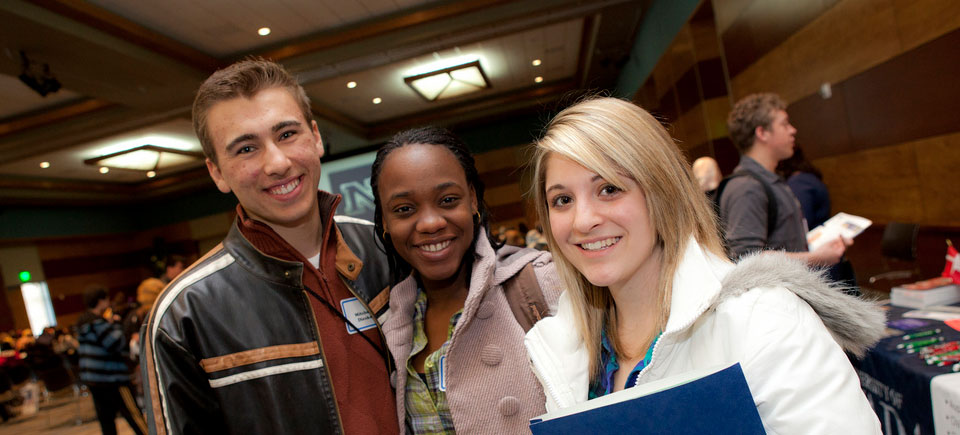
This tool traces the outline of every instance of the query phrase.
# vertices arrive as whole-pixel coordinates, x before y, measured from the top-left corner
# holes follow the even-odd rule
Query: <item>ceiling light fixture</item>
[[[51,166],[49,162],[45,161],[39,164],[40,168],[45,169],[49,168]]]
[[[204,158],[202,153],[161,147],[153,145],[145,145],[85,160],[84,164],[102,166],[101,172],[108,167],[118,169],[141,171],[155,171],[200,161]]]
[[[262,27],[258,29],[258,34],[261,36],[266,36],[270,34],[271,33],[271,29],[268,27]]]
[[[541,83],[543,81],[543,77],[542,76],[538,76],[534,78],[535,83]]]
[[[383,100],[379,97],[375,97],[374,99],[373,97],[372,103],[376,105],[376,104],[380,104],[382,101]]]
[[[428,72],[404,78],[404,82],[420,96],[429,102],[458,96],[483,90],[492,87],[478,60],[473,61]]]
[[[109,168],[104,166],[99,168],[99,172],[102,174],[106,174],[109,172]]]
[[[541,63],[541,59],[535,59],[530,63],[534,66],[540,66],[542,62]]]
[[[351,81],[346,84],[347,88],[351,88],[350,89],[356,88],[357,84],[355,81]]]
[[[151,170],[146,173],[146,176],[149,178],[153,178],[156,176],[156,172]]]

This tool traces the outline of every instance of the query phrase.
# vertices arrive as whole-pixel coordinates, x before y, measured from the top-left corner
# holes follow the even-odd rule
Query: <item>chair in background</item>
[[[889,222],[884,229],[881,241],[881,263],[885,272],[869,277],[869,284],[874,288],[883,287],[888,291],[894,285],[917,281],[922,277],[917,262],[917,252],[919,225],[912,223]],[[886,284],[878,286],[881,282]]]

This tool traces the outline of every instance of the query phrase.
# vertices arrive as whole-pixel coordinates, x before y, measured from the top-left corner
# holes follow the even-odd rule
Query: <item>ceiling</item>
[[[277,60],[296,75],[310,97],[327,149],[327,160],[373,148],[400,129],[431,123],[451,126],[476,125],[534,112],[573,90],[612,88],[632,47],[641,11],[651,0],[472,0],[450,1],[408,0],[167,0],[160,2],[117,0],[3,0],[0,9],[0,205],[86,205],[143,201],[212,187],[201,160],[160,171],[151,179],[142,171],[113,170],[103,175],[89,160],[133,145],[172,141],[188,152],[201,150],[190,124],[190,106],[197,87],[213,71],[251,54]],[[417,95],[402,79],[437,62],[464,57],[479,60],[491,86],[479,92],[431,102]],[[34,65],[45,65],[63,87],[43,98],[20,80],[25,54]],[[257,34],[261,26],[272,29],[266,37]]]

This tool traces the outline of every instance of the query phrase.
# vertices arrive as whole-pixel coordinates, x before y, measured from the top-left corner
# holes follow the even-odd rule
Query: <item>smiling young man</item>
[[[214,73],[199,88],[193,107],[193,124],[203,147],[210,176],[220,191],[233,194],[238,198],[237,217],[223,242],[174,280],[158,298],[144,328],[143,366],[150,433],[398,433],[386,351],[376,317],[385,305],[388,268],[369,222],[333,216],[341,197],[317,190],[324,148],[304,90],[279,64],[262,60],[244,60]]]
[[[733,259],[758,250],[783,250],[791,256],[804,261],[813,266],[829,266],[839,262],[850,240],[837,239],[813,251],[808,251],[806,236],[807,229],[799,203],[784,179],[775,173],[777,163],[793,156],[796,129],[790,124],[785,102],[774,93],[751,94],[737,102],[728,117],[727,123],[731,139],[741,153],[740,164],[734,169],[734,176],[717,190],[721,218],[729,255]],[[776,203],[772,208],[768,203],[771,199]]]

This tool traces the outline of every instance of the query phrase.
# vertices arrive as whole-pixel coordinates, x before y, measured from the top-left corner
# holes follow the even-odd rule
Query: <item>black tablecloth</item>
[[[952,366],[948,365],[940,367],[928,365],[916,354],[908,354],[906,350],[896,348],[897,344],[904,343],[903,334],[939,328],[942,332],[936,335],[944,338],[944,342],[960,340],[960,333],[940,321],[925,319],[904,319],[902,314],[913,309],[888,306],[888,327],[903,332],[886,337],[861,360],[850,358],[860,377],[862,387],[879,417],[885,433],[901,434],[934,434],[930,382],[933,377],[941,374],[952,373]],[[960,318],[960,313],[955,317]]]

